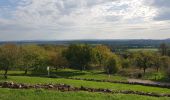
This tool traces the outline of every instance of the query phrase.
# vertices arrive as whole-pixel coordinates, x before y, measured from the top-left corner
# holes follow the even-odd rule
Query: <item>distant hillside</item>
[[[116,40],[69,40],[63,41],[65,40],[61,41],[35,41],[37,40],[33,41],[6,41],[0,42],[1,45],[6,43],[10,43],[19,44],[17,45],[22,44],[36,44],[41,45],[48,44],[52,45],[50,44],[55,45],[66,45],[78,43],[95,44],[93,45],[99,44],[103,44],[111,46],[120,47],[160,47],[158,46],[162,43],[165,43],[170,44],[170,39],[160,40],[144,39],[137,39],[125,40],[127,39],[123,40],[124,39],[120,40],[118,39]]]

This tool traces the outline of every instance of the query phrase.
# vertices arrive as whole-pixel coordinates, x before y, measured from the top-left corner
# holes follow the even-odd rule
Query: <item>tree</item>
[[[162,55],[163,56],[167,55],[168,46],[164,43],[161,44],[159,50],[160,48],[160,52]]]
[[[30,70],[31,70],[35,72],[40,72],[44,71],[45,73],[46,69],[46,68],[48,64],[48,60],[47,51],[43,48],[41,46],[35,45],[23,45],[25,46],[21,46],[20,49],[20,66],[23,70],[24,69],[26,75],[29,69]]]
[[[122,68],[129,68],[131,65],[130,58],[125,59],[123,58],[121,62]]]
[[[32,49],[34,50],[34,54],[36,55],[35,61],[35,65],[33,67],[33,71],[36,72],[46,72],[46,69],[48,65],[48,53],[45,49],[40,46],[34,46]]]
[[[167,74],[170,79],[170,57],[166,56],[162,56],[164,57],[161,57],[161,63],[165,73]]]
[[[106,46],[102,45],[99,45],[94,48],[93,49],[93,54],[92,52],[93,58],[93,62],[94,62],[98,64],[99,64],[100,67],[104,66],[104,64],[106,60],[112,53],[110,49]]]
[[[115,54],[111,54],[113,55],[110,55],[107,59],[105,63],[105,71],[108,73],[106,74],[111,74],[116,73],[119,69],[120,67],[120,63],[118,58]]]
[[[36,53],[37,49],[35,48],[39,48],[35,45],[24,45],[26,46],[21,46],[20,49],[20,55],[21,53],[20,58],[21,58],[20,63],[20,67],[21,65],[24,70],[26,75],[28,71],[28,70],[33,67],[36,66],[38,60],[38,56],[40,56]]]
[[[162,56],[161,59],[161,63],[162,67],[166,69],[167,68],[170,66],[170,58],[167,56]]]
[[[19,51],[17,46],[13,44],[6,44],[0,47],[0,66],[2,66],[5,71],[4,76],[4,78],[8,79],[7,78],[7,74],[9,69],[14,67],[17,66],[18,62],[19,55],[18,57],[19,52],[17,51]]]
[[[87,65],[91,62],[91,57],[92,59],[91,52],[92,50],[90,46],[85,44],[78,44],[80,45],[76,44],[71,44],[73,45],[70,45],[66,51],[64,53],[65,56],[69,63],[70,63],[71,67],[82,70],[85,70]]]
[[[161,60],[161,55],[157,54],[154,54],[153,59],[153,67],[155,67],[157,72],[158,72],[162,65]]]
[[[142,68],[143,68],[144,74],[145,74],[146,69],[153,66],[153,57],[151,52],[149,52],[143,51],[145,52],[140,52],[136,54],[135,59],[135,63],[137,67]]]
[[[49,65],[53,67],[57,70],[58,70],[58,68],[64,67],[64,69],[67,65],[68,67],[68,62],[65,57],[63,57],[62,51],[58,52],[49,52],[49,56],[48,54],[49,58]]]

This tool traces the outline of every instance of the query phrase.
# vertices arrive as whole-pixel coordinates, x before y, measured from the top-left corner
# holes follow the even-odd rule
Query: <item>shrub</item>
[[[107,59],[105,63],[105,71],[108,73],[106,74],[111,74],[115,73],[119,70],[120,66],[119,60],[118,57],[114,54],[109,57]]]

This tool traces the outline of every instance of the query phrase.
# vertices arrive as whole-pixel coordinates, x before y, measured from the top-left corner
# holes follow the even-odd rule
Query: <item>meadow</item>
[[[154,51],[155,52],[159,50],[156,48],[135,48],[133,49],[129,49],[126,51],[132,52],[145,51]]]
[[[161,85],[162,87],[152,84],[150,86],[146,85],[149,83],[141,84],[134,84],[134,80],[131,84],[129,80],[137,79],[142,82],[144,78],[145,80],[152,81],[165,82],[166,79],[169,83],[169,76],[168,70],[165,70],[165,67],[170,65],[170,59],[167,55],[166,57],[159,54],[159,52],[154,52],[157,50],[143,50],[144,52],[136,49],[131,52],[117,53],[111,51],[111,49],[103,45],[99,45],[94,47],[89,45],[81,44],[83,45],[71,45],[67,47],[44,46],[32,45],[24,45],[21,47],[14,45],[8,44],[0,47],[0,100],[9,100],[12,98],[18,100],[46,100],[50,99],[52,100],[56,99],[67,100],[106,100],[133,100],[137,99],[146,100],[170,100],[170,88],[165,85]],[[68,90],[64,91],[65,87],[61,87],[63,89],[56,88],[54,84],[65,84],[65,86],[73,87],[72,90]],[[33,87],[25,88],[20,84],[29,84],[27,86],[31,85]],[[52,84],[51,88],[41,87],[36,86],[49,86],[49,84]],[[13,85],[4,86],[9,83]]]
[[[12,100],[138,100],[169,100],[169,98],[167,97],[162,97],[158,98],[156,97],[152,97],[136,95],[117,94],[111,94],[97,93],[81,92],[64,92],[54,91],[40,90],[35,90],[33,89],[27,90],[5,89],[0,89],[0,100],[11,100],[12,97]]]
[[[91,81],[79,80],[67,79],[66,76],[69,77],[69,74],[72,78],[74,74],[75,75],[74,77],[95,79],[95,77],[95,76],[99,76],[96,79],[103,80],[103,79],[108,80],[106,79],[112,80],[123,81],[127,81],[127,79],[126,77],[122,77],[117,75],[113,75],[109,76],[103,73],[98,73],[96,72],[94,76],[91,74],[95,72],[90,72],[86,71],[82,72],[77,70],[73,70],[67,69],[65,71],[63,70],[59,70],[56,72],[61,74],[59,75],[64,77],[58,78],[49,78],[45,75],[37,76],[29,74],[25,76],[23,76],[23,71],[9,71],[9,74],[8,79],[4,79],[3,77],[0,78],[0,82],[11,81],[18,83],[36,84],[49,84],[47,83],[59,84],[61,83],[70,85],[76,87],[80,87],[82,86],[92,88],[100,88],[116,90],[130,90],[137,91],[148,92],[152,92],[162,94],[160,93],[165,93],[169,94],[170,93],[170,89],[156,87],[146,86],[139,85],[123,84],[118,83],[100,82]],[[70,72],[65,75],[62,75],[63,71],[64,73],[69,72]],[[84,73],[83,75],[81,74],[80,73]],[[76,74],[77,73],[79,73],[80,74]],[[71,73],[72,71],[72,74],[69,73]],[[2,74],[2,71],[1,72]]]

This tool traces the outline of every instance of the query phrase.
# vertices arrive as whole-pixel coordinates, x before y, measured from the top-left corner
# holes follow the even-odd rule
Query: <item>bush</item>
[[[105,66],[105,71],[108,73],[106,74],[111,74],[115,73],[119,70],[120,66],[119,60],[117,56],[113,54],[114,55],[112,55],[109,57],[108,58],[106,61]]]
[[[169,79],[170,77],[170,67],[168,67],[166,71],[166,73]]]

